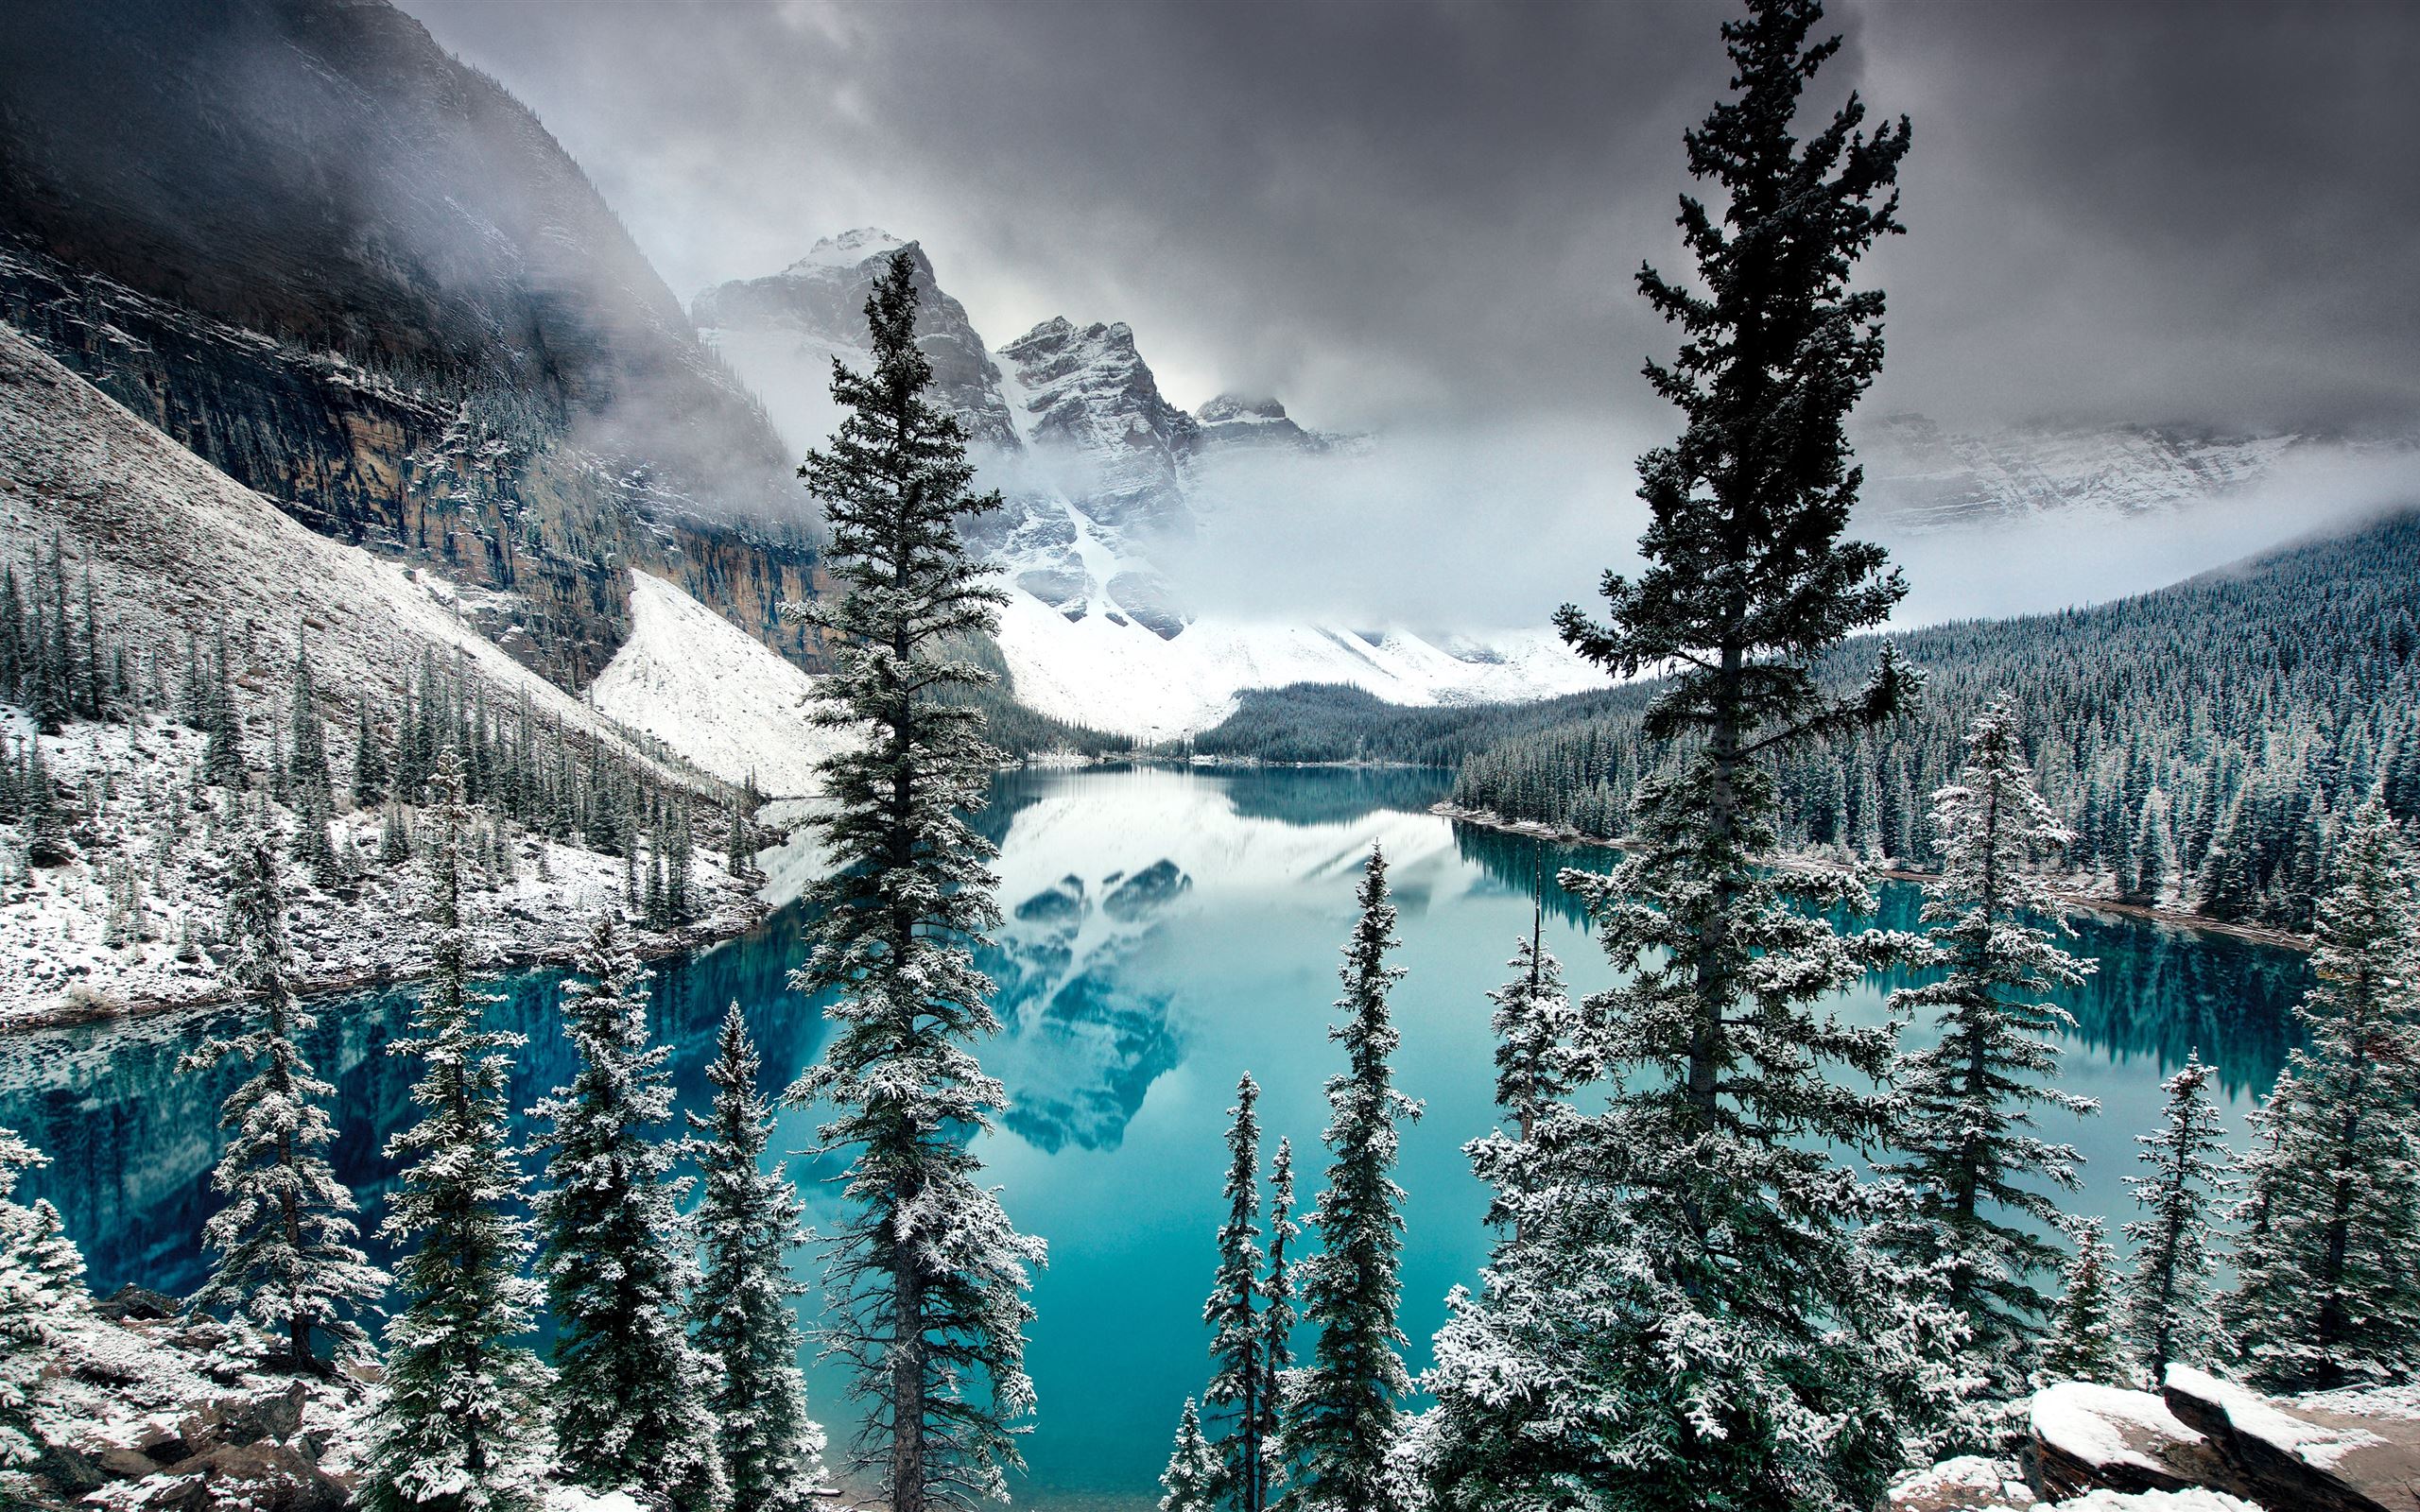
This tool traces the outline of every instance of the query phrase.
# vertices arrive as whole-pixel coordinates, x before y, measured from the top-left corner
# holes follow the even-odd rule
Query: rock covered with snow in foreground
[[[2159,1393],[2078,1382],[2058,1383],[2036,1393],[2030,1406],[2031,1436],[2018,1462],[1962,1455],[1901,1480],[1889,1498],[1893,1512],[2016,1512],[2016,1508],[2077,1512],[2420,1512],[2420,1386],[2400,1386],[2272,1399],[2200,1369],[2170,1365]]]

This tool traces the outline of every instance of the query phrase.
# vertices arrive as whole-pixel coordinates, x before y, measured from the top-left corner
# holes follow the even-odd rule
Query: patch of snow
[[[644,1512],[644,1507],[625,1490],[615,1490],[599,1493],[579,1487],[554,1485],[547,1488],[545,1502],[547,1512]]]
[[[865,227],[843,232],[838,235],[819,239],[805,255],[785,270],[790,272],[827,267],[854,268],[869,259],[896,250],[906,245],[905,240],[878,228]]]
[[[735,785],[753,778],[759,791],[772,797],[804,797],[817,791],[815,765],[844,744],[841,732],[814,723],[809,714],[818,698],[815,679],[671,582],[635,570],[631,574],[632,634],[587,691],[589,701],[621,724],[649,735],[696,766]]]
[[[2334,1429],[2302,1419],[2279,1409],[2259,1394],[2238,1383],[2183,1365],[2170,1364],[2166,1370],[2167,1383],[2190,1396],[2218,1405],[2234,1430],[2270,1444],[2281,1453],[2322,1469],[2331,1469],[2342,1456],[2356,1449],[2386,1443],[2379,1435],[2357,1429]]]
[[[2229,1495],[2199,1486],[2186,1489],[2126,1493],[2102,1488],[2057,1504],[2050,1512],[2265,1512],[2258,1504]]]
[[[2292,1405],[2308,1410],[2375,1418],[2389,1420],[2420,1421],[2420,1383],[2394,1386],[2351,1388],[2308,1394],[2290,1400]]]
[[[1893,1485],[1889,1493],[1888,1503],[1895,1506],[1916,1502],[1935,1503],[1952,1492],[1969,1493],[1978,1497],[1994,1497],[2010,1508],[2033,1506],[2037,1501],[2014,1463],[1980,1455],[1961,1455],[1910,1474]]]
[[[2078,1382],[2063,1382],[2038,1391],[2031,1400],[2031,1414],[2034,1435],[2048,1444],[2089,1465],[2120,1464],[2167,1472],[2169,1467],[2128,1444],[2126,1431],[2130,1429],[2170,1445],[2199,1442],[2203,1436],[2177,1418],[2160,1398],[2150,1393]]]

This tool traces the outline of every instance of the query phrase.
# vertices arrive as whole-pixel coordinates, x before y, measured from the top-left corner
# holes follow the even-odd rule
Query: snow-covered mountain
[[[2064,428],[2045,424],[1979,432],[1952,431],[1921,415],[1897,413],[1858,428],[1858,456],[1866,472],[1865,501],[1874,517],[1904,533],[1924,533],[2071,511],[2120,517],[2164,512],[2197,500],[2247,490],[2271,476],[2283,459],[2314,442],[2298,434],[2232,435],[2177,427],[2125,425]]]
[[[1129,325],[1050,319],[988,353],[959,303],[942,291],[920,245],[863,229],[819,242],[802,261],[769,278],[726,284],[699,296],[693,312],[704,335],[766,401],[774,423],[797,451],[821,444],[838,418],[828,397],[831,359],[863,359],[863,304],[887,258],[905,247],[922,297],[918,338],[933,363],[937,388],[973,438],[985,482],[1003,490],[1006,507],[970,526],[970,538],[1002,572],[1013,593],[999,637],[1020,702],[1057,717],[1154,740],[1176,737],[1219,722],[1244,690],[1298,681],[1350,682],[1395,703],[1539,698],[1599,685],[1602,678],[1542,630],[1443,639],[1403,627],[1257,622],[1194,603],[1164,569],[1171,549],[1204,524],[1208,479],[1224,459],[1295,455],[1308,470],[1365,450],[1368,441],[1306,429],[1274,397],[1222,394],[1191,413],[1166,398]]]

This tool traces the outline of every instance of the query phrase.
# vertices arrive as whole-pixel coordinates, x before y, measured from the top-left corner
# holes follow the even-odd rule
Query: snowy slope
[[[646,573],[631,573],[632,634],[586,694],[592,704],[619,722],[662,741],[671,750],[704,770],[736,784],[753,777],[759,790],[771,797],[804,796],[815,791],[814,765],[839,746],[838,733],[809,722],[808,709],[815,696],[814,679],[673,584]]]

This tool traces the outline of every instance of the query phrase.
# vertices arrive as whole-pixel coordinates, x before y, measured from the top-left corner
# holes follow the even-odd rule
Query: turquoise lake
[[[1049,1240],[1028,1361],[1042,1401],[1018,1501],[1046,1508],[1148,1506],[1183,1400],[1201,1391],[1207,1365],[1200,1311],[1212,1272],[1227,1108],[1243,1070],[1261,1081],[1267,1144],[1292,1138],[1305,1207],[1322,1183],[1322,1082],[1341,1065],[1325,1034],[1359,866],[1374,842],[1389,854],[1401,919],[1398,1084],[1426,1108],[1406,1138],[1400,1181],[1409,1194],[1403,1319],[1419,1367],[1449,1287],[1471,1280],[1487,1249],[1483,1197],[1460,1147],[1493,1125],[1487,999],[1528,922],[1534,868],[1606,866],[1608,855],[1458,826],[1426,811],[1448,785],[1443,773],[1322,771],[1229,772],[1142,769],[1004,775],[982,824],[999,843],[1005,928],[992,959],[1008,1032],[981,1051],[1015,1104],[981,1152],[1015,1223]],[[177,1053],[233,1016],[215,1010],[9,1039],[0,1070],[0,1117],[55,1157],[26,1186],[60,1204],[103,1293],[129,1281],[180,1293],[197,1282],[222,1076],[176,1075]],[[2099,1117],[2045,1124],[2089,1158],[2074,1211],[2125,1217],[2135,1137],[2156,1122],[2160,1079],[2194,1049],[2218,1065],[2230,1133],[2282,1063],[2308,965],[2299,954],[2129,919],[2080,915],[2071,950],[2099,961],[2099,973],[2066,1000],[2079,1021],[2066,1058],[2067,1088],[2101,1101]],[[775,1091],[817,1055],[824,1028],[812,1005],[785,989],[803,921],[792,906],[743,937],[657,970],[656,1031],[672,1044],[683,1105],[702,1108],[714,1029],[729,1001],[750,1016]],[[401,990],[323,1003],[309,1051],[341,1093],[337,1166],[374,1222],[390,1175],[382,1143],[404,1121],[415,1063],[383,1051],[404,1029],[411,1000]],[[497,1021],[530,1036],[514,1098],[525,1108],[568,1073],[554,972],[506,977]],[[1577,991],[1608,986],[1612,972],[1567,906],[1551,912],[1547,932]],[[843,1435],[838,1381],[820,1369],[810,1377],[819,1417]],[[1877,923],[1913,928],[1916,890],[1891,884]],[[1847,1011],[1879,1021],[1887,983],[1853,993]],[[789,1112],[777,1149],[804,1144],[810,1115]],[[820,1222],[830,1203],[803,1162],[795,1166]]]

